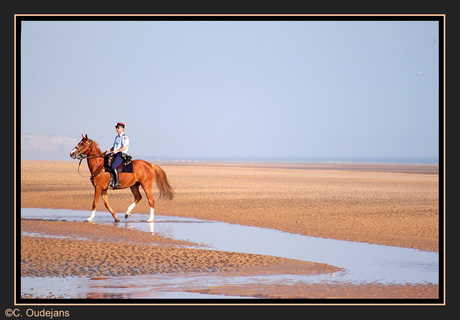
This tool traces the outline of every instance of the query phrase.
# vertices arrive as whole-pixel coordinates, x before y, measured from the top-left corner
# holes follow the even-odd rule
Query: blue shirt
[[[122,152],[124,153],[128,153],[129,144],[129,140],[125,133],[120,134],[122,135],[117,135],[115,138],[115,140],[113,146],[113,150],[115,151],[125,146],[128,147]]]

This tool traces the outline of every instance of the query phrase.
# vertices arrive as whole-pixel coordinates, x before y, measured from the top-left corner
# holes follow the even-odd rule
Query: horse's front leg
[[[98,187],[95,187],[95,192],[92,207],[92,209],[91,216],[85,221],[89,222],[93,221],[93,218],[94,220],[97,205],[102,192],[102,189]]]
[[[109,211],[112,215],[116,223],[120,221],[117,217],[116,213],[114,211],[110,206],[108,200],[107,190],[103,190],[102,192],[102,196],[105,206]]]

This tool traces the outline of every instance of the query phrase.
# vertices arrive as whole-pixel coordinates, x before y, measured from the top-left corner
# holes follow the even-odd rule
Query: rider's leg
[[[119,174],[117,170],[117,168],[123,161],[122,156],[121,158],[121,153],[117,153],[115,156],[111,167],[112,171],[113,183],[112,187],[115,188],[119,188]]]

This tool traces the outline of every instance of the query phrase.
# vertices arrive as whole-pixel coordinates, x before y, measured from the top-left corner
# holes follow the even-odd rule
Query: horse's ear
[[[82,139],[85,139],[85,137],[82,133]]]
[[[88,139],[87,133],[85,136],[85,139]]]

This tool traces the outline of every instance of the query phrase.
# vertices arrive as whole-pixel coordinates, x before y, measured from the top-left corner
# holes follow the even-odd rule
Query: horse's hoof
[[[125,219],[128,219],[131,215],[132,214],[125,214]]]
[[[92,222],[92,219],[88,219],[90,218],[86,219],[86,222]]]
[[[120,222],[120,220],[119,219],[115,219],[115,222]]]

